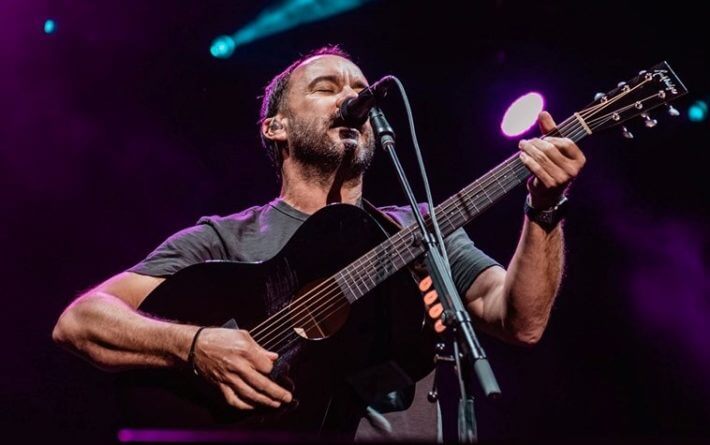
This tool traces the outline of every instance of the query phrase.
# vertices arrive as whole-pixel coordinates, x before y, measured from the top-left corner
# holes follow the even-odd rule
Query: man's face
[[[345,99],[355,96],[367,86],[367,81],[358,67],[348,60],[338,56],[327,55],[315,57],[306,61],[293,72],[287,92],[285,113],[289,152],[299,162],[313,168],[321,174],[329,175],[340,169],[339,173],[349,177],[356,177],[363,173],[368,166],[374,153],[374,139],[369,121],[358,128],[347,127],[337,120],[336,115],[340,106]]]

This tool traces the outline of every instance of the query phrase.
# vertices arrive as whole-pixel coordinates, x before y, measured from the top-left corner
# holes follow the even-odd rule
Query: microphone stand
[[[459,384],[460,394],[458,409],[458,438],[460,443],[473,443],[477,441],[477,432],[473,407],[473,397],[468,376],[473,369],[486,396],[494,399],[502,393],[484,352],[475,334],[470,317],[462,302],[454,283],[446,260],[441,253],[445,246],[439,246],[435,237],[427,228],[407,178],[395,151],[394,131],[379,108],[374,106],[369,113],[370,122],[376,138],[382,148],[389,153],[396,170],[398,178],[408,199],[422,236],[421,241],[425,249],[425,264],[429,272],[443,308],[442,321],[451,328],[454,334],[454,361]]]

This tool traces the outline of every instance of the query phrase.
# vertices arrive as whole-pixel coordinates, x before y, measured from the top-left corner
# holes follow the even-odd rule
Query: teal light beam
[[[359,7],[373,0],[284,0],[263,11],[252,21],[232,35],[222,35],[213,40],[210,51],[213,57],[225,59],[230,57],[236,48],[268,36],[286,31],[301,25],[325,19]]]

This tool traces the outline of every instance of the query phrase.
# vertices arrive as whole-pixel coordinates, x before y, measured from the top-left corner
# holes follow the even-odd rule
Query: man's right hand
[[[218,386],[222,392],[227,403],[239,409],[248,410],[254,409],[257,404],[277,408],[283,403],[289,403],[292,399],[291,393],[271,380],[268,376],[273,367],[273,362],[278,358],[278,354],[266,350],[256,343],[247,331],[222,328],[209,328],[203,330],[196,341],[194,356],[194,365],[201,375]]]

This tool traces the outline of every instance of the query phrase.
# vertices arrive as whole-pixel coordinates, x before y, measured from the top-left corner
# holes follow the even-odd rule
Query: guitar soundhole
[[[348,318],[350,304],[338,287],[326,284],[319,286],[320,282],[309,285],[301,290],[289,305],[292,324],[297,334],[304,338],[311,340],[317,340],[326,338],[332,335],[340,329]]]

